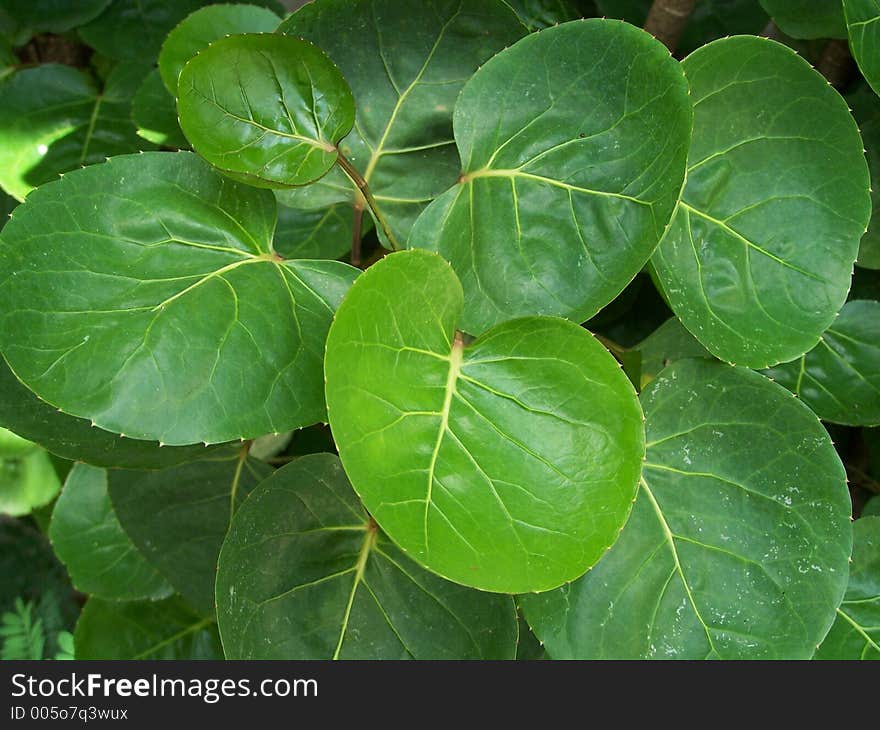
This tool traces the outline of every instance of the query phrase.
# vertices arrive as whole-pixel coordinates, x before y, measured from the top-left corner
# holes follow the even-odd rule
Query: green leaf
[[[793,38],[807,39],[824,38],[845,38],[847,34],[846,23],[844,19],[843,6],[839,0],[760,0],[762,6],[782,31]],[[851,0],[844,0],[844,5],[848,5]]]
[[[854,660],[865,659],[880,660],[880,517],[862,517],[853,524],[853,549],[847,589],[843,602],[837,610],[837,619],[817,651],[815,658],[823,660]]]
[[[183,149],[188,148],[189,144],[179,126],[175,99],[166,90],[158,71],[154,69],[146,77],[132,100],[132,119],[137,128],[137,134],[147,140],[161,146]]]
[[[113,508],[123,529],[143,555],[193,607],[209,616],[214,614],[214,586],[218,553],[236,508],[255,485],[271,473],[271,467],[248,457],[246,447],[238,453],[159,471],[138,471],[113,470],[108,473],[109,493]]]
[[[764,373],[797,395],[823,420],[850,425],[880,425],[880,301],[851,301],[846,303],[834,323],[823,335],[815,348],[793,361],[768,370]]]
[[[169,583],[149,564],[124,531],[112,507],[107,489],[107,474],[105,470],[82,464],[76,464],[68,476],[61,494],[53,511],[49,534],[56,554],[64,563],[76,588],[80,591],[106,600],[154,600],[170,596],[173,590]]]
[[[226,657],[239,659],[514,659],[517,640],[516,613],[512,598],[470,590],[444,580],[420,568],[381,532],[359,504],[336,455],[320,454],[304,457],[276,472],[255,490],[237,513],[221,552],[217,577],[217,614]]]
[[[528,36],[489,61],[466,85],[455,107],[455,138],[463,160],[460,182],[427,207],[413,228],[408,245],[437,251],[452,264],[466,292],[462,330],[475,333],[511,318],[531,314],[556,314],[582,323],[618,295],[649,259],[672,215],[683,180],[691,120],[687,86],[678,64],[661,44],[638,28],[620,22],[597,19],[566,23]]]
[[[495,54],[518,40],[527,32],[510,8],[500,0],[424,0],[415,14],[410,0],[323,0],[305,5],[280,25],[279,31],[310,40],[324,50],[341,69],[355,96],[358,122],[339,147],[366,180],[395,238],[403,244],[421,210],[457,180],[461,172],[452,132],[452,114],[455,101],[468,78]],[[341,171],[334,170],[315,185],[282,193],[284,202],[296,208],[315,209],[337,203],[352,204],[359,195]]]
[[[353,228],[352,210],[349,206],[338,204],[325,209],[313,210],[299,210],[279,204],[278,211],[278,221],[272,247],[286,258],[321,259],[339,259],[351,249]]]
[[[846,20],[846,30],[849,40],[850,49],[865,79],[877,93],[880,93],[880,27],[880,5],[874,0],[843,0],[843,8]]]
[[[641,382],[642,388],[656,377],[667,366],[681,359],[711,357],[710,353],[686,330],[677,318],[671,317],[648,337],[640,343],[636,349],[642,353],[641,370],[642,377]]]
[[[0,13],[0,32],[13,39],[16,45],[22,45],[34,35],[41,33],[60,33],[73,29],[90,21],[99,15],[109,4],[111,0],[25,0],[4,0]]]
[[[35,508],[49,503],[56,495],[62,486],[49,456],[43,449],[35,448],[25,454],[14,456],[0,456],[0,514],[15,516],[27,515]]]
[[[857,91],[847,96],[847,101],[859,126],[871,175],[871,193],[872,211],[868,230],[861,240],[857,263],[862,268],[880,269],[880,98],[866,86],[862,85]]]
[[[830,626],[844,592],[851,545],[850,504],[844,469],[824,428],[806,406],[756,372],[704,360],[691,359],[678,362],[662,372],[640,396],[647,419],[648,452],[641,487],[631,517],[611,550],[584,578],[552,593],[519,598],[526,617],[552,658],[810,658]]]
[[[276,216],[273,194],[225,179],[191,153],[152,153],[122,157],[72,173],[35,191],[3,230],[0,257],[0,348],[14,373],[42,399],[72,415],[93,420],[101,428],[135,438],[175,445],[220,442],[284,431],[325,420],[321,372],[324,341],[335,308],[358,271],[339,262],[284,261],[270,248]]]
[[[79,34],[83,41],[99,53],[112,59],[123,59],[155,62],[162,44],[169,32],[188,15],[204,5],[210,4],[211,0],[136,0],[113,0],[106,11],[89,23],[79,28]]]
[[[689,156],[687,184],[673,224],[651,260],[671,307],[688,330],[713,354],[730,362],[759,369],[793,359],[813,347],[845,301],[858,245],[870,217],[869,178],[858,130],[845,102],[809,64],[783,45],[754,36],[718,40],[696,51],[683,62],[695,108],[694,129]]]
[[[14,612],[7,612],[2,614],[0,626],[0,639],[2,639],[2,648],[0,648],[0,660],[8,661],[39,660],[43,659],[43,653],[45,638],[41,620],[32,616],[33,605],[29,603],[25,604],[20,598],[16,599]]]
[[[497,326],[466,346],[456,330],[464,308],[461,287],[451,268],[436,254],[414,250],[385,256],[355,283],[339,310],[328,337],[325,365],[329,421],[347,474],[366,507],[389,537],[414,559],[449,580],[487,590],[512,593],[553,588],[584,573],[613,542],[630,511],[644,449],[642,416],[632,386],[612,357],[585,329],[556,318],[523,318]]]
[[[132,64],[119,64],[110,74],[102,92],[88,73],[68,66],[46,64],[18,71],[0,85],[0,129],[4,130],[0,143],[0,184],[6,192],[20,200],[32,189],[70,170],[102,161],[107,157],[150,148],[150,144],[137,136],[135,127],[130,118],[131,99],[147,72],[147,68]]]
[[[880,495],[876,495],[865,502],[861,513],[861,517],[874,516],[880,517]]]
[[[178,85],[178,111],[182,129],[195,150],[219,169],[261,187],[287,187],[309,183],[325,175],[335,165],[338,155],[336,145],[353,127],[355,112],[352,95],[341,73],[320,49],[306,41],[279,34],[244,34],[221,38],[188,62],[180,74]]]
[[[247,33],[274,32],[282,19],[266,8],[249,5],[221,4],[208,6],[195,11],[173,29],[163,43],[158,60],[160,74],[166,88],[172,95],[177,95],[178,79],[180,73],[187,62],[214,42],[228,35]]]
[[[36,444],[4,428],[0,427],[0,459],[21,457],[30,453],[38,448]]]
[[[160,447],[158,443],[125,438],[93,426],[88,420],[66,415],[38,398],[18,380],[0,355],[0,424],[41,445],[54,454],[66,459],[81,461],[98,466],[146,469],[162,468],[205,457],[218,447],[206,449],[204,445],[185,447]]]
[[[587,17],[579,7],[579,3],[574,0],[509,0],[508,4],[514,9],[521,20],[530,30],[540,30],[554,25],[583,17]]]
[[[191,659],[223,659],[222,649],[214,622],[193,612],[177,596],[158,602],[112,602],[93,597],[88,601],[76,625],[75,638],[75,655],[78,660],[97,659],[157,659],[168,660]]]

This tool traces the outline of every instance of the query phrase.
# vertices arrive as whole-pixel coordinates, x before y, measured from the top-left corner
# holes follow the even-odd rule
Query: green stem
[[[377,223],[386,237],[392,249],[396,251],[401,248],[394,237],[371,192],[367,182],[342,153],[341,151],[337,151],[337,163],[346,175],[356,187],[359,191],[367,205],[370,209]]]

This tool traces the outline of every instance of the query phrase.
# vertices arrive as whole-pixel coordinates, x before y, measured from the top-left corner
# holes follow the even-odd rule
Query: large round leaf
[[[825,430],[808,408],[758,373],[720,363],[693,359],[680,361],[664,371],[641,395],[647,419],[648,451],[640,492],[623,533],[605,557],[582,579],[553,593],[520,598],[528,621],[554,658],[809,658],[832,623],[845,588],[851,544],[850,505],[844,469]]]
[[[760,0],[762,6],[782,31],[793,38],[809,39],[824,38],[845,38],[847,34],[841,0]],[[848,4],[851,0],[844,0],[844,4]]]
[[[310,183],[327,173],[335,165],[338,155],[336,145],[353,127],[355,113],[352,95],[342,75],[321,50],[306,41],[279,34],[245,34],[221,38],[187,63],[178,79],[178,111],[182,129],[195,150],[218,168],[262,187],[287,187]]]
[[[87,602],[77,623],[75,634],[75,657],[81,660],[120,660],[153,659],[175,660],[190,659],[222,659],[223,656],[216,625],[212,620],[196,614],[177,596],[159,602],[116,602],[93,598]]]
[[[159,69],[163,82],[170,93],[176,95],[179,75],[185,64],[213,42],[228,35],[248,33],[273,32],[282,20],[267,8],[244,4],[218,4],[199,9],[186,18],[171,31],[162,46],[158,59]]]
[[[217,579],[217,611],[226,657],[239,659],[514,659],[517,641],[516,610],[511,598],[471,590],[443,580],[419,567],[381,533],[359,503],[336,456],[318,454],[302,458],[275,473],[255,490],[235,517],[220,555]]]
[[[843,0],[843,5],[846,21],[846,26],[851,51],[862,73],[875,92],[880,93],[880,21],[880,4],[875,0]]]
[[[869,177],[858,129],[844,101],[811,66],[789,48],[770,40],[753,37],[737,37],[713,42],[692,54],[682,64],[689,80],[695,113],[686,187],[672,226],[651,260],[673,310],[687,327],[713,354],[729,362],[759,368],[793,359],[813,347],[845,301],[854,262],[870,216]]]
[[[271,468],[261,462],[247,457],[247,447],[239,452],[160,471],[111,470],[108,474],[109,493],[113,508],[123,529],[143,555],[191,605],[208,615],[213,614],[215,577],[218,554],[235,510],[253,488],[271,473]]]
[[[816,659],[850,660],[857,659],[867,659],[880,660],[880,517],[863,517],[853,524],[853,550],[848,585],[843,602],[838,609],[835,622],[816,653]]]
[[[82,166],[104,161],[105,157],[151,148],[149,143],[138,137],[130,116],[131,100],[147,72],[144,66],[120,63],[109,75],[103,89],[99,89],[89,73],[67,66],[45,64],[16,72],[0,86],[0,176],[0,184],[7,192],[20,200],[33,188],[56,178],[59,174]]]
[[[279,26],[279,31],[315,42],[339,66],[352,89],[357,106],[357,125],[341,144],[342,151],[367,181],[392,233],[400,243],[405,242],[415,219],[428,203],[450,187],[461,173],[452,131],[452,113],[456,98],[467,80],[485,61],[526,34],[525,29],[511,10],[502,0],[424,0],[415,12],[411,0],[324,0],[304,6]],[[285,201],[296,207],[312,209],[342,202],[351,205],[359,195],[341,171],[334,170],[317,184],[283,193]]]
[[[0,258],[0,347],[15,375],[44,400],[70,414],[93,420],[100,427],[132,437],[178,445],[232,440],[288,430],[324,420],[321,367],[323,344],[335,308],[357,272],[338,262],[281,261],[271,248],[276,209],[273,194],[225,179],[190,152],[131,155],[73,172],[33,193],[3,230]]]
[[[408,245],[437,251],[452,264],[465,290],[465,307],[461,327],[476,333],[514,316],[551,313],[582,322],[618,295],[649,259],[672,215],[683,182],[692,112],[682,71],[663,45],[646,33],[626,23],[595,19],[568,23],[533,34],[491,59],[466,85],[454,109],[455,138],[463,159],[460,182],[427,207],[413,228]]]
[[[453,270],[436,254],[415,250],[389,255],[358,280],[341,306],[328,337],[325,365],[329,420],[345,469],[366,507],[386,533],[415,560],[448,579],[487,590],[513,592],[551,589],[584,573],[614,541],[630,511],[644,449],[642,416],[632,386],[611,355],[586,331],[565,320],[543,317],[524,318],[499,325],[466,346],[456,328],[462,317],[463,294]]]
[[[816,347],[796,360],[768,370],[766,374],[796,394],[823,420],[850,425],[880,425],[880,301],[851,301],[846,303],[832,326],[822,336]]]
[[[49,533],[56,555],[64,562],[73,583],[79,591],[109,600],[125,600],[156,599],[168,597],[173,591],[172,587],[146,560],[123,530],[110,502],[107,490],[107,475],[105,470],[77,463],[67,477],[62,493],[53,510]]]
[[[857,264],[861,268],[880,269],[880,99],[868,86],[862,85],[853,93],[845,97],[859,126],[871,175],[871,195],[872,209],[870,223],[867,231],[861,239]]]

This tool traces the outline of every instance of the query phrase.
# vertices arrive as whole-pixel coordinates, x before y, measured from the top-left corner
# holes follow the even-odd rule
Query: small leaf
[[[246,456],[246,447],[238,453],[159,471],[143,471],[111,470],[108,475],[110,500],[121,526],[143,555],[193,607],[208,615],[213,615],[217,556],[235,510],[248,493],[272,471],[270,467]]]
[[[158,145],[183,149],[189,148],[188,142],[179,127],[175,99],[165,89],[158,71],[154,69],[146,77],[132,100],[132,119],[137,128],[137,134],[147,140]]]
[[[2,639],[2,648],[0,648],[0,660],[8,661],[39,660],[43,659],[43,653],[45,638],[41,620],[32,615],[33,605],[29,603],[25,604],[20,598],[15,601],[15,611],[3,613],[0,625],[0,639]]]
[[[764,373],[796,394],[823,420],[850,425],[880,425],[880,301],[851,301],[846,303],[834,323],[822,336],[816,347],[796,360],[770,369]]]
[[[513,659],[517,634],[515,607],[511,598],[474,591],[446,581],[420,568],[382,534],[360,505],[336,456],[321,454],[304,457],[278,471],[255,490],[236,515],[221,552],[217,580],[218,619],[227,659]]]
[[[642,417],[633,388],[611,355],[585,329],[556,318],[523,318],[497,326],[466,346],[456,330],[464,307],[461,287],[450,267],[436,254],[414,250],[388,255],[357,281],[340,307],[328,338],[325,364],[329,422],[347,473],[366,508],[390,538],[414,559],[447,579],[486,590],[508,592],[547,590],[583,574],[613,542],[629,513],[644,452]]]
[[[49,503],[58,494],[61,484],[49,455],[40,448],[35,448],[24,454],[8,456],[0,455],[0,514],[19,516],[30,514],[33,509]]]
[[[716,357],[758,369],[793,359],[813,347],[845,301],[858,246],[870,216],[869,177],[858,130],[845,102],[809,64],[783,45],[760,37],[737,37],[713,42],[693,53],[682,64],[690,84],[695,113],[686,187],[672,225],[651,260],[671,307],[688,330]]]
[[[678,64],[661,43],[642,31],[622,22],[594,19],[563,24],[528,36],[488,61],[466,85],[456,104],[454,125],[463,171],[459,183],[431,204],[415,224],[408,245],[437,251],[452,264],[465,290],[464,330],[476,333],[512,317],[534,314],[552,314],[583,322],[616,297],[646,263],[671,218],[683,181],[691,119],[687,85]]]
[[[130,118],[131,99],[147,72],[147,68],[131,64],[120,64],[110,73],[103,90],[98,89],[92,77],[86,72],[67,66],[46,64],[17,71],[0,86],[0,129],[4,130],[0,142],[0,186],[20,201],[32,189],[70,170],[102,161],[107,157],[149,148],[150,144],[137,136],[135,127]]]
[[[219,169],[261,187],[287,187],[309,183],[325,175],[335,164],[338,154],[336,145],[353,127],[355,111],[351,92],[340,72],[320,49],[305,41],[281,34],[246,34],[221,38],[186,64],[178,80],[178,109],[182,129],[195,150]]]
[[[404,243],[415,220],[426,205],[454,183],[461,172],[452,132],[452,114],[455,101],[468,78],[496,53],[520,39],[526,31],[510,7],[500,0],[472,0],[453,2],[446,0],[423,0],[414,14],[412,0],[322,0],[304,5],[280,25],[278,31],[316,43],[338,65],[351,87],[357,106],[357,124],[340,145],[341,150],[366,180],[395,238]],[[335,169],[314,185],[282,192],[282,200],[289,206],[313,210],[337,203],[352,205],[359,196],[343,173]]]
[[[353,225],[352,209],[344,204],[337,204],[325,209],[313,210],[298,210],[279,204],[278,211],[278,219],[273,246],[278,252],[286,258],[319,259],[339,259],[351,249]]]
[[[635,348],[642,353],[641,370],[642,378],[641,383],[643,387],[656,377],[665,367],[681,359],[703,357],[711,357],[710,353],[686,330],[677,318],[671,317],[648,337]]]
[[[169,33],[162,46],[158,61],[161,78],[167,90],[173,95],[177,94],[178,78],[182,69],[188,61],[206,48],[213,42],[229,35],[248,33],[273,32],[281,21],[278,16],[266,8],[243,4],[220,4],[206,6],[194,12],[182,21]]]
[[[158,443],[125,438],[93,426],[88,420],[66,415],[38,398],[18,381],[0,354],[0,426],[5,426],[41,445],[49,451],[65,459],[81,461],[98,466],[146,469],[162,468],[205,457],[217,448],[201,445],[186,447],[160,447]]]
[[[196,659],[223,659],[222,649],[214,622],[195,613],[176,596],[159,602],[112,602],[93,597],[87,602],[77,623],[75,633],[75,655],[78,660],[160,659],[165,660]]]
[[[871,177],[871,192],[872,212],[869,226],[860,243],[857,265],[864,268],[880,269],[880,98],[866,86],[862,85],[857,91],[847,96],[847,101],[858,124],[864,144]]]
[[[851,545],[850,504],[844,469],[824,428],[806,406],[756,372],[704,360],[688,359],[668,367],[640,396],[647,419],[648,452],[641,487],[631,516],[620,537],[604,558],[582,579],[549,594],[519,597],[526,617],[552,658],[808,659],[832,623],[844,591]]]
[[[827,38],[846,38],[846,25],[840,0],[761,0],[761,4],[782,32],[794,38],[806,39]],[[844,4],[848,4],[851,0],[844,0]]]
[[[358,271],[339,262],[284,261],[270,248],[276,216],[273,194],[225,179],[191,153],[152,153],[123,157],[71,173],[33,193],[3,230],[0,248],[0,347],[14,373],[43,400],[114,433],[175,445],[222,442],[289,430],[325,420],[321,371],[324,340],[335,308]]]
[[[54,508],[49,533],[56,554],[64,563],[76,588],[80,591],[106,600],[154,600],[170,596],[174,590],[144,558],[123,530],[111,504],[107,489],[107,475],[105,470],[77,463],[68,476],[61,494]]]
[[[862,517],[853,524],[853,550],[847,589],[843,602],[837,610],[837,619],[817,651],[815,658],[822,660],[852,660],[867,659],[880,660],[880,517]]]

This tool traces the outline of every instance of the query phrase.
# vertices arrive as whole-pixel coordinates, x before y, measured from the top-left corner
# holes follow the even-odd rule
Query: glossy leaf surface
[[[661,44],[643,31],[622,22],[597,19],[567,23],[529,36],[487,62],[465,87],[455,107],[455,137],[462,159],[461,181],[426,208],[414,227],[407,245],[437,251],[452,264],[465,290],[465,308],[461,328],[473,334],[513,317],[536,314],[560,315],[581,323],[617,296],[646,263],[670,219],[683,182],[691,120],[687,86],[678,64]]]
[[[831,625],[845,588],[851,547],[850,504],[844,469],[824,428],[806,406],[758,373],[718,363],[693,359],[680,361],[663,371],[640,396],[647,419],[648,453],[639,495],[623,533],[605,557],[582,579],[551,593],[519,598],[527,619],[553,658],[809,658]]]
[[[782,44],[755,37],[737,37],[713,42],[690,55],[682,64],[690,84],[695,113],[686,187],[672,226],[651,260],[673,310],[686,326],[715,356],[733,363],[759,368],[793,359],[814,346],[846,300],[853,263],[870,216],[869,177],[858,130],[845,102],[810,65]]]
[[[276,216],[273,194],[225,179],[190,152],[130,155],[74,172],[36,191],[3,229],[0,254],[0,347],[14,373],[43,399],[70,414],[93,420],[98,426],[127,436],[177,445],[247,438],[308,425],[324,419],[321,366],[324,341],[335,307],[358,272],[338,262],[282,261],[270,248]]]
[[[414,250],[389,255],[369,269],[355,284],[338,311],[328,338],[325,367],[329,420],[347,475],[369,511],[386,533],[414,559],[447,579],[499,593],[549,589],[583,574],[614,541],[630,509],[643,453],[643,419],[631,385],[610,354],[587,331],[562,319],[533,317],[510,321],[489,331],[467,346],[455,332],[462,315],[463,295],[453,270],[436,254]]]
[[[255,490],[236,515],[220,556],[217,583],[218,618],[227,659],[513,659],[517,641],[516,613],[512,598],[467,589],[433,575],[417,565],[379,531],[359,503],[336,456],[318,454],[302,458],[275,473]]]

